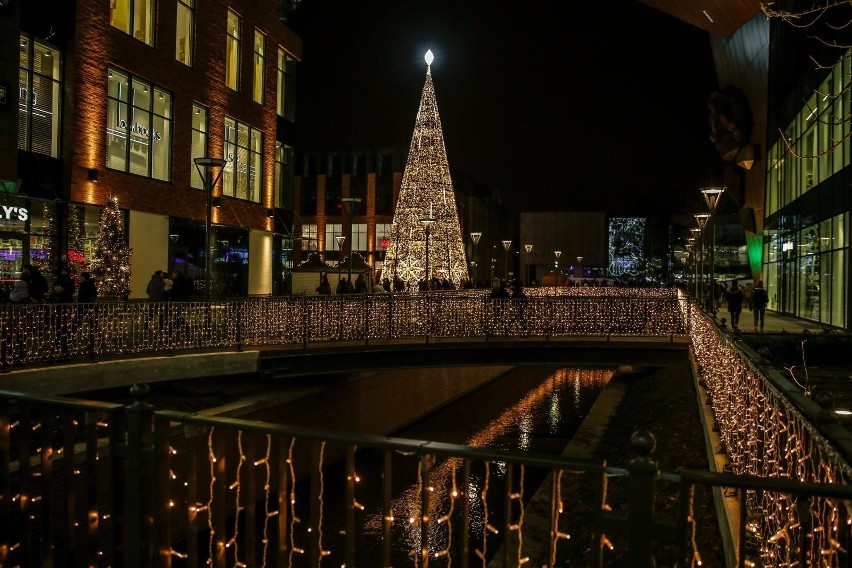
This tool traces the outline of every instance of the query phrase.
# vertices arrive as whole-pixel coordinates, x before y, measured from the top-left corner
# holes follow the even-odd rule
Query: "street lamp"
[[[432,217],[422,218],[419,220],[424,227],[425,235],[425,263],[426,285],[426,290],[431,290],[431,285],[429,263],[429,252],[430,240],[432,229],[436,221],[436,219]]]
[[[561,258],[562,251],[558,250],[554,250],[555,260],[556,283],[558,287],[561,283],[561,275],[559,271],[558,264],[560,256]]]
[[[529,258],[532,253],[534,246],[531,244],[525,244],[524,247],[526,254],[526,283],[529,287],[530,283]]]
[[[472,245],[472,251],[474,259],[474,288],[478,287],[478,263],[476,255],[476,248],[482,236],[482,232],[471,232],[470,237]]]
[[[206,195],[205,236],[205,263],[204,267],[205,291],[208,301],[211,297],[212,289],[212,268],[211,255],[212,249],[211,242],[212,192],[222,174],[227,163],[225,159],[210,157],[199,157],[194,159],[195,166],[203,182]]]
[[[348,225],[348,277],[349,286],[354,290],[351,279],[352,275],[352,219],[355,205],[361,202],[362,198],[352,197],[345,197],[341,198]]]
[[[710,249],[710,281],[714,286],[711,303],[711,308],[714,312],[716,308],[715,273],[715,214],[719,200],[720,200],[725,188],[715,187],[701,189],[701,193],[703,194],[710,213],[711,242]]]
[[[705,250],[705,231],[710,215],[706,213],[694,215],[699,226],[699,230],[701,238],[700,263],[700,276],[699,293],[700,303],[706,307],[707,303],[704,294],[704,287],[705,289],[704,278]]]
[[[505,276],[508,281],[509,276],[508,265],[508,252],[511,246],[512,242],[511,240],[503,240],[502,243],[504,250],[504,266]]]
[[[578,270],[581,278],[583,278],[584,274],[583,276],[582,266],[581,264],[584,257],[582,256],[577,256]]]

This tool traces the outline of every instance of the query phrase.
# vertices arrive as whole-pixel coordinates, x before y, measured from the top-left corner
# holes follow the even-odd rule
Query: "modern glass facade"
[[[769,309],[843,328],[848,326],[849,244],[849,220],[848,175],[850,163],[850,78],[852,74],[852,52],[848,52],[833,68],[768,152],[765,211],[766,217],[763,252],[763,276],[770,298]]]

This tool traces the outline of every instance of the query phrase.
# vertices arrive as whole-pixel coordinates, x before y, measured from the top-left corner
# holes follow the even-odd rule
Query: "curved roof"
[[[730,37],[741,27],[761,11],[761,4],[759,0],[704,0],[700,2],[693,0],[689,1],[679,0],[640,0],[642,3],[715,35],[723,37]]]

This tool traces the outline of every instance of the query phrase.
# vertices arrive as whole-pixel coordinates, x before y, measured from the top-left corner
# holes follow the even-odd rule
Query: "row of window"
[[[766,184],[766,216],[771,215],[831,176],[850,164],[850,150],[852,146],[849,116],[852,101],[850,97],[850,78],[852,74],[852,50],[835,65],[831,72],[784,132],[784,138],[773,145],[768,156],[768,168]]]
[[[154,29],[156,0],[110,0],[110,23],[114,27],[149,45],[154,45],[155,38]],[[176,60],[192,68],[194,59],[195,0],[177,0],[175,51]],[[225,84],[233,90],[240,90],[241,60],[242,18],[234,11],[229,9],[227,15],[226,39]],[[277,63],[277,114],[291,121],[295,118],[293,93],[295,85],[295,60],[284,50],[279,47]],[[252,95],[254,101],[263,105],[265,101],[266,35],[256,28],[254,35],[252,68],[253,72]]]
[[[343,224],[326,223],[325,228],[325,251],[350,250],[343,239],[338,239],[339,236],[347,239],[348,235],[343,233]],[[368,251],[368,224],[352,223],[352,250],[363,252]],[[302,243],[301,247],[303,251],[318,251],[318,224],[303,224],[301,238]],[[373,250],[378,251],[383,251],[389,246],[392,224],[388,223],[376,223],[375,243]]]

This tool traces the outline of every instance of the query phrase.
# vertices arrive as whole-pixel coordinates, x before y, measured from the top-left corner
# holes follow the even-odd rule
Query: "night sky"
[[[297,145],[304,151],[409,147],[426,71],[423,55],[430,48],[435,55],[432,70],[449,163],[499,191],[505,205],[514,212],[552,210],[602,210],[611,214],[661,216],[693,210],[700,187],[712,182],[719,160],[709,140],[707,99],[717,86],[707,33],[633,0],[549,2],[504,2],[480,0],[425,1],[389,0],[350,1],[302,0],[291,25],[303,38],[303,61],[297,73]]]

